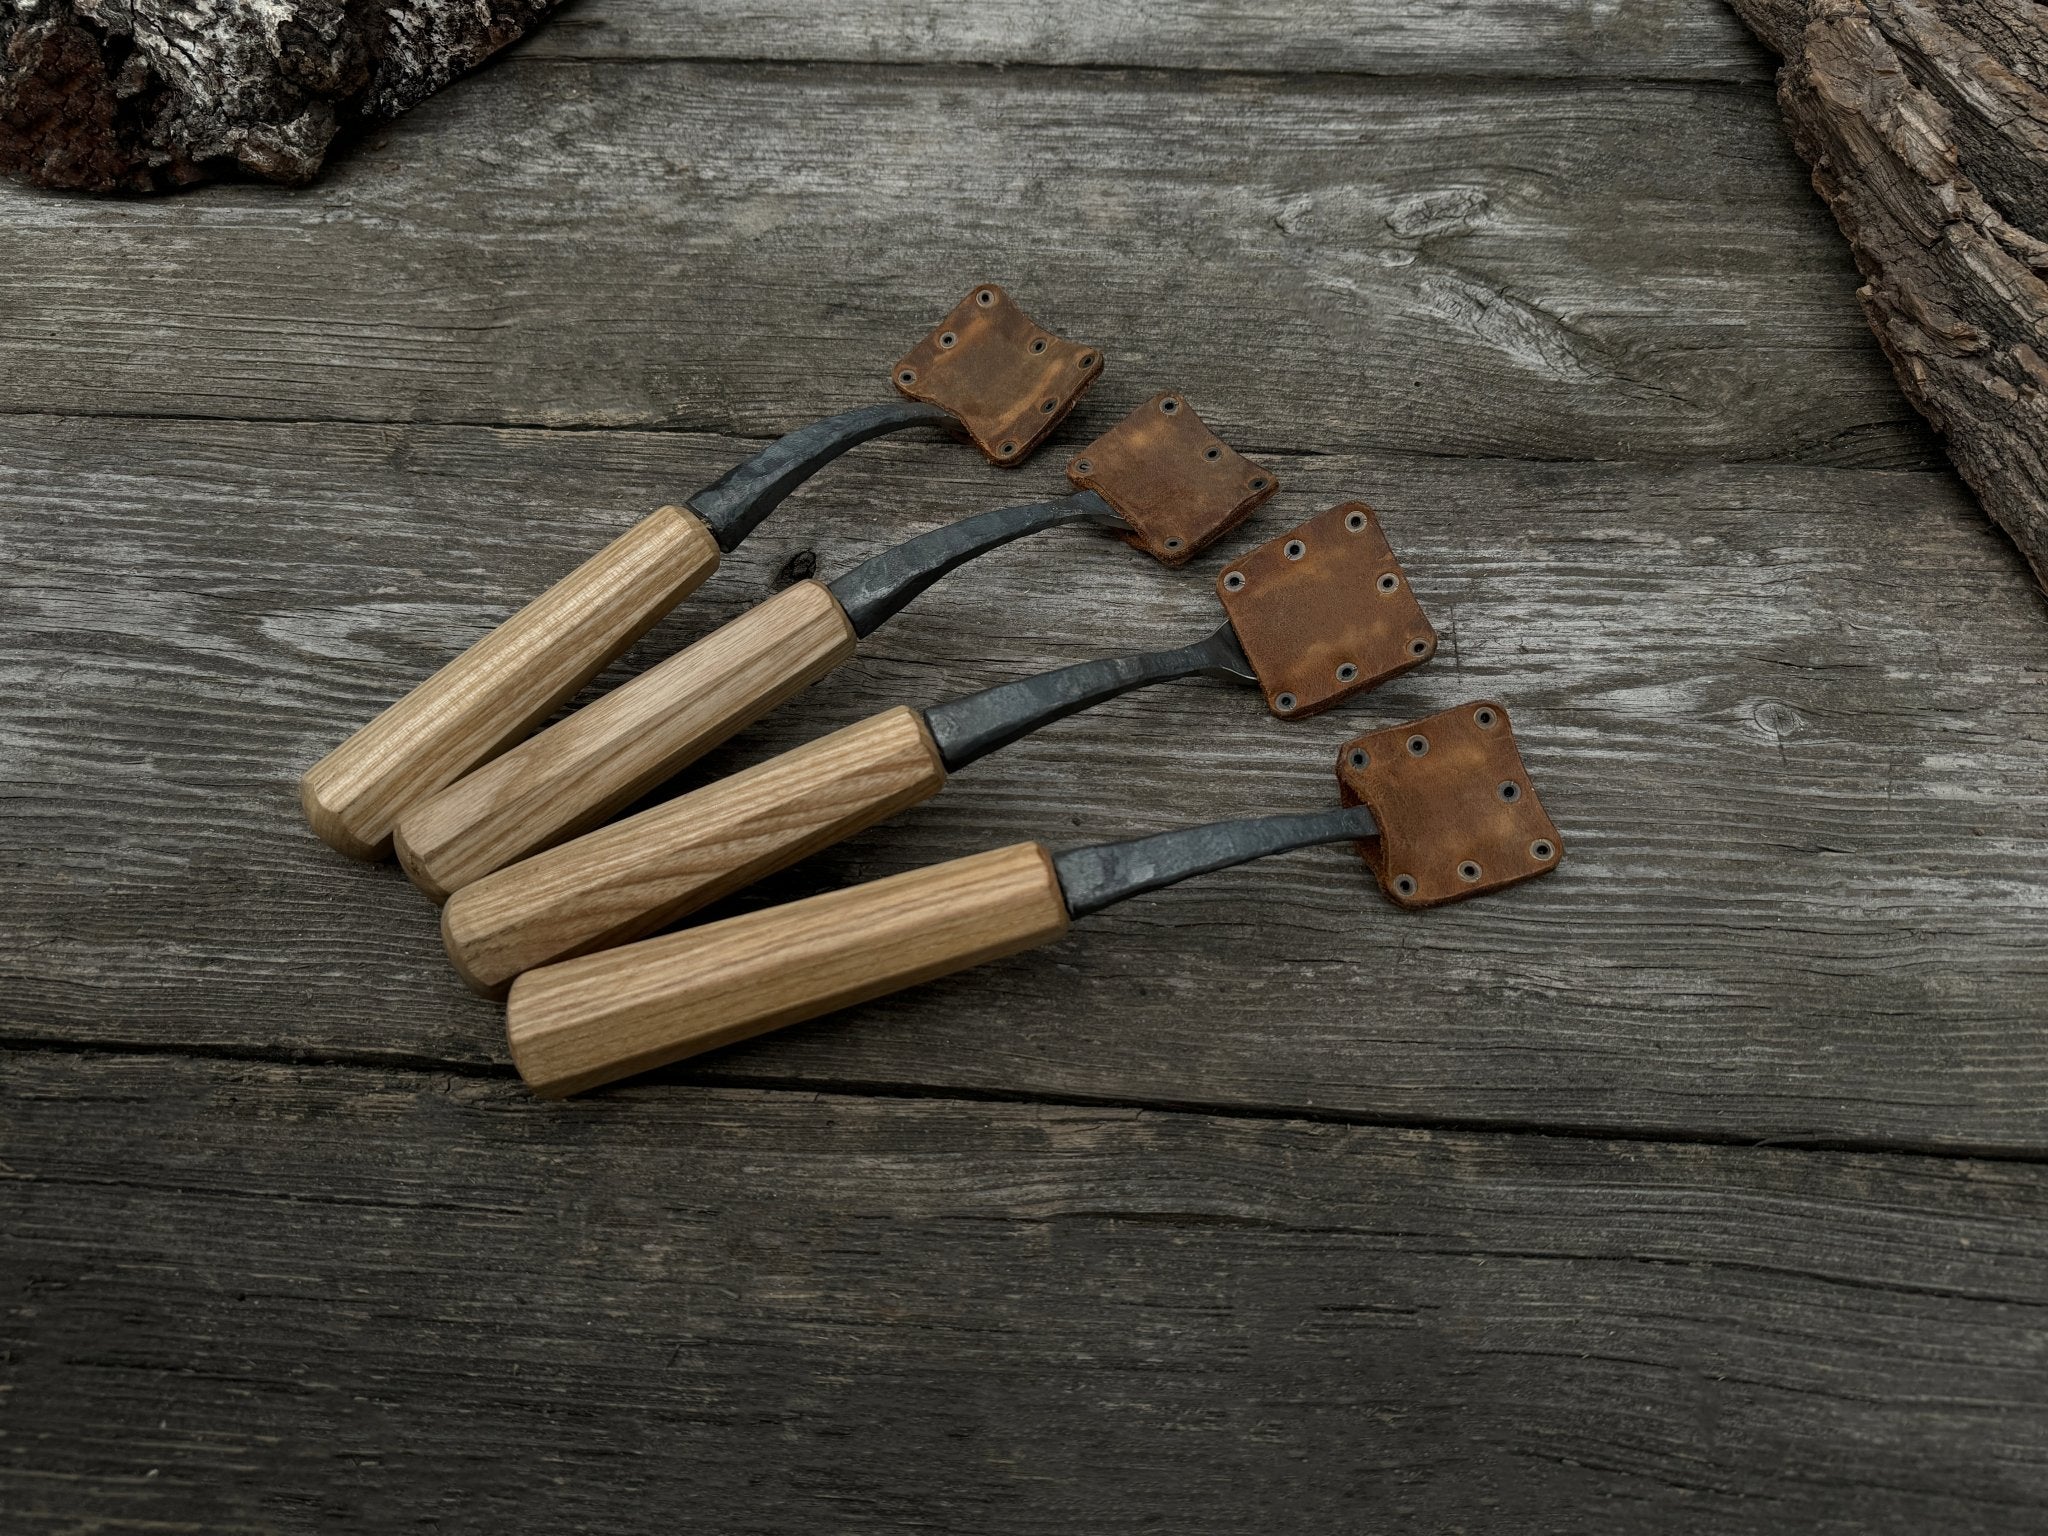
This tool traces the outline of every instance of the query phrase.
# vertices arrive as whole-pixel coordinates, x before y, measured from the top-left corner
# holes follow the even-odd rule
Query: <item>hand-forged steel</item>
[[[1135,840],[1073,849],[1054,855],[1054,866],[1070,915],[1076,919],[1094,913],[1127,898],[1257,858],[1315,844],[1374,837],[1378,830],[1371,812],[1361,805],[1330,811],[1235,820],[1180,829]]]
[[[1085,522],[1123,532],[1129,527],[1108,503],[1090,490],[1051,500],[984,512],[917,536],[878,554],[827,585],[846,613],[857,637],[866,637],[942,577],[970,559],[1017,538],[1063,524]]]
[[[878,436],[916,426],[953,424],[953,414],[940,407],[908,399],[848,411],[794,430],[746,460],[688,499],[687,506],[705,522],[723,551],[730,553],[801,483],[850,448]]]
[[[1050,723],[1137,688],[1200,674],[1254,685],[1258,682],[1228,622],[1206,639],[1180,648],[1092,660],[1007,683],[931,706],[923,716],[949,773]]]

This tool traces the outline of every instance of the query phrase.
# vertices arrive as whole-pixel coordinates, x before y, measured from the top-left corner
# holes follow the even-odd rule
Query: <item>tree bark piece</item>
[[[104,192],[169,190],[236,170],[295,185],[317,175],[337,134],[347,124],[399,115],[529,30],[545,16],[556,0],[292,0],[260,7],[237,0],[5,0],[0,5],[0,170],[46,187]]]
[[[1735,10],[1783,59],[1778,95],[1796,146],[1846,234],[1866,282],[1858,296],[1909,400],[1945,435],[1955,465],[2048,585],[2048,234],[2048,10],[2033,0],[1732,0]]]

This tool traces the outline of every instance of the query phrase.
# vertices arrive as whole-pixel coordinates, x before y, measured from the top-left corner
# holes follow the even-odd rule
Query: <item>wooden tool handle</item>
[[[718,569],[719,547],[702,521],[686,511],[669,506],[654,512],[403,697],[304,774],[300,799],[315,834],[349,856],[374,860],[390,853],[395,824],[408,810],[527,734]]]
[[[469,985],[488,996],[499,996],[523,971],[638,938],[935,794],[945,784],[946,771],[919,711],[899,706],[741,772],[497,871],[455,892],[443,911],[442,934],[452,961]]]
[[[1023,843],[530,971],[515,980],[507,1004],[508,1037],[513,1061],[527,1085],[542,1096],[561,1097],[1041,944],[1064,933],[1070,921],[1050,857],[1038,843]]]
[[[819,582],[803,582],[791,587],[433,796],[402,819],[395,835],[399,859],[418,886],[436,900],[519,859],[552,846],[604,820],[852,655],[856,636],[836,598]]]

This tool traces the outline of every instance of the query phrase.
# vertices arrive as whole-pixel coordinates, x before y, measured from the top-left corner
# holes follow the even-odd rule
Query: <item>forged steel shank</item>
[[[1084,523],[1126,532],[1129,525],[1095,492],[1086,491],[1053,500],[988,511],[922,534],[878,554],[827,585],[844,610],[856,636],[863,639],[947,573],[979,555],[1018,538],[1063,524]]]
[[[1258,681],[1228,622],[1206,639],[1180,648],[1089,661],[1000,685],[925,709],[924,717],[947,771],[954,771],[1050,723],[1129,691],[1156,683],[1197,675],[1256,685]]]
[[[957,425],[951,413],[941,407],[912,400],[900,400],[846,412],[793,430],[689,498],[686,505],[705,522],[723,552],[731,552],[799,485],[850,448],[882,435],[920,425]]]
[[[1372,838],[1379,830],[1370,811],[1362,805],[1329,811],[1228,821],[1184,828],[1136,840],[1085,847],[1055,854],[1052,861],[1071,917],[1079,919],[1130,897],[1265,856],[1315,844]]]

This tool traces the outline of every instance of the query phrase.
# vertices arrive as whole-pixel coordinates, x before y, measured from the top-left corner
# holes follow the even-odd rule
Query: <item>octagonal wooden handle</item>
[[[508,1039],[514,1064],[529,1087],[545,1097],[565,1096],[1035,946],[1064,934],[1070,920],[1050,856],[1039,843],[1023,843],[529,971],[512,984],[507,1010]]]
[[[443,910],[442,933],[451,961],[467,983],[486,996],[501,996],[516,976],[529,969],[637,939],[937,793],[946,781],[945,769],[919,711],[894,708],[728,777],[496,871],[454,893]]]
[[[837,599],[818,582],[803,582],[785,590],[435,795],[401,819],[395,838],[399,859],[416,884],[436,900],[512,863],[594,827],[851,656],[857,637]]]
[[[408,693],[307,771],[301,779],[301,800],[308,822],[324,842],[353,857],[372,860],[390,854],[395,825],[409,809],[527,735],[718,568],[719,548],[701,519],[676,507],[665,507],[650,515]]]

